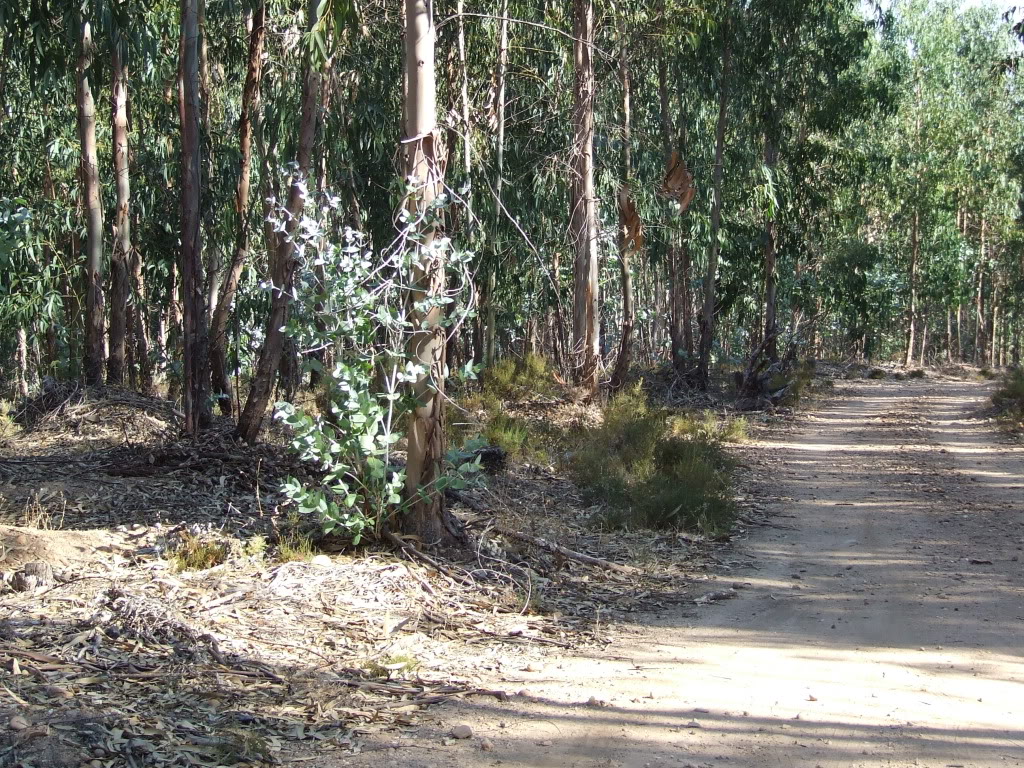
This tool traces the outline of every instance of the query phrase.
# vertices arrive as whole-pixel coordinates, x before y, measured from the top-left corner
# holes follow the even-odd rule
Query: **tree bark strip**
[[[778,361],[777,332],[777,284],[776,263],[777,259],[776,238],[776,215],[766,215],[764,229],[764,347],[766,356],[773,362]],[[764,139],[764,163],[769,172],[774,173],[778,159],[778,149],[772,137],[766,132]]]

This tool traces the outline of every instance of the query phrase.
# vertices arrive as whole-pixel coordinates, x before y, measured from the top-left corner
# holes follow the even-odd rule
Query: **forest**
[[[1022,269],[1019,36],[1012,9],[919,0],[883,5],[831,0],[612,3],[410,2],[401,7],[369,0],[180,4],[49,0],[5,8],[2,14],[0,236],[3,377],[12,396],[27,397],[61,381],[125,387],[179,404],[187,434],[199,435],[216,413],[235,420],[238,438],[257,441],[272,412],[292,429],[304,457],[328,469],[327,494],[289,487],[293,498],[345,521],[360,505],[378,523],[397,510],[405,528],[436,542],[445,539],[442,490],[465,479],[449,470],[451,398],[504,361],[537,359],[582,398],[606,398],[653,370],[698,393],[725,375],[755,403],[766,401],[806,359],[897,361],[908,367],[964,361],[992,368],[1020,361]],[[399,439],[407,462],[398,470],[390,457]]]
[[[30,0],[0,5],[0,768],[272,765],[361,766],[721,766],[1019,765],[1022,490],[1024,486],[1024,94],[1016,81],[1024,54],[1024,8],[983,0]]]

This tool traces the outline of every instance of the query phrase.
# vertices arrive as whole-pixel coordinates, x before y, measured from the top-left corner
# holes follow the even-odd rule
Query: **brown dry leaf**
[[[636,253],[644,247],[645,239],[643,223],[637,211],[635,203],[631,196],[628,185],[623,184],[620,188],[618,194],[618,207],[623,246],[632,253]]]
[[[659,191],[661,195],[678,201],[680,212],[685,212],[694,198],[696,191],[693,177],[686,167],[685,163],[677,151],[673,151],[669,165],[661,187]]]

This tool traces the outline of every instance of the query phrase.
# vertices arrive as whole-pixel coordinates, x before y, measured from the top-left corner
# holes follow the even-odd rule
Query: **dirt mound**
[[[43,530],[0,525],[0,571],[16,571],[28,563],[37,561],[47,563],[56,570],[73,569],[95,565],[97,559],[105,557],[107,553],[116,551],[121,543],[120,537],[107,531],[97,530]]]

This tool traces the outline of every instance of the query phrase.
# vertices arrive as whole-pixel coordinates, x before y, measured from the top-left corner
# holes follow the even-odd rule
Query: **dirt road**
[[[757,494],[767,501],[769,525],[754,526],[729,554],[729,562],[747,563],[721,573],[718,584],[746,583],[734,599],[659,617],[654,626],[638,627],[612,650],[619,658],[567,658],[522,673],[522,685],[538,698],[530,703],[472,702],[444,716],[472,724],[475,738],[438,747],[391,751],[385,764],[436,766],[744,766],[755,767],[922,766],[941,768],[1024,765],[1024,451],[1003,441],[977,413],[989,393],[975,382],[863,382],[803,422],[799,429],[754,451]]]

